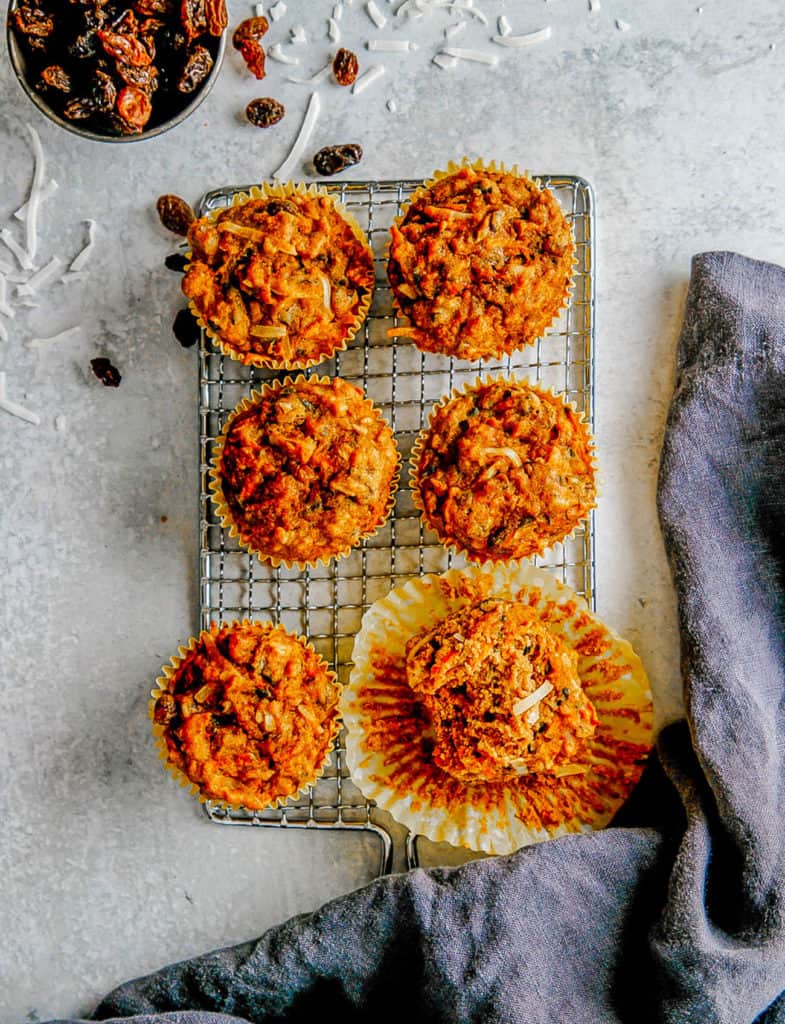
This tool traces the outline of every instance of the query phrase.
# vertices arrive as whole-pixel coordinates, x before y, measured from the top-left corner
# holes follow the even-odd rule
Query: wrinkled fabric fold
[[[308,1020],[582,1024],[785,1024],[785,658],[785,270],[728,252],[695,256],[677,357],[678,377],[667,424],[658,487],[659,513],[678,597],[687,721],[665,729],[643,781],[612,827],[601,833],[568,837],[455,869],[421,870],[387,878],[273,929],[254,942],[208,954],[123,985],[104,999],[93,1019],[134,1018],[138,1024],[226,1024],[230,1021],[295,1022]]]

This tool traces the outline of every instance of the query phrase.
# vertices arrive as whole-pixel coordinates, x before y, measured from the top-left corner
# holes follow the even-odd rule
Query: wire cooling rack
[[[200,625],[243,618],[273,621],[307,637],[344,683],[348,680],[354,638],[365,610],[393,587],[414,576],[462,566],[465,560],[446,551],[431,532],[423,528],[411,497],[405,468],[391,521],[343,560],[304,571],[270,568],[239,548],[218,523],[208,492],[208,472],[212,447],[228,416],[241,399],[276,373],[243,366],[215,351],[203,333],[200,351],[199,400],[200,428]],[[524,375],[566,397],[594,428],[594,203],[591,185],[580,177],[548,174],[538,179],[555,194],[573,228],[577,261],[570,303],[545,337],[523,351],[495,362],[473,363],[421,352],[407,340],[388,337],[387,330],[398,322],[393,313],[384,257],[391,223],[421,180],[323,183],[356,218],[367,233],[376,259],[376,288],[370,316],[350,347],[310,372],[340,376],[362,387],[391,423],[405,464],[433,404],[445,394],[482,374]],[[391,870],[393,846],[389,832],[376,820],[374,808],[350,781],[342,736],[338,738],[324,777],[303,796],[281,808],[258,812],[204,805],[209,818],[220,824],[313,829],[365,830],[380,840],[380,875]],[[593,609],[595,600],[594,516],[586,524],[536,562],[583,595]],[[245,187],[212,190],[202,200],[201,213],[229,205],[236,193],[249,190]],[[405,847],[409,867],[417,864],[417,844],[411,836]]]

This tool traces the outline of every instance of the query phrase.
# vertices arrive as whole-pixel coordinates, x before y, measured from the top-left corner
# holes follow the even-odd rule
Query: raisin
[[[25,36],[29,44],[33,46],[39,45],[54,32],[54,20],[48,13],[31,3],[22,3],[13,13],[14,22],[18,31]]]
[[[228,19],[225,0],[206,0],[205,6],[206,12],[207,29],[210,34],[217,37],[221,36],[228,23]]]
[[[166,268],[174,272],[184,273],[188,263],[187,257],[181,253],[172,253],[166,257],[164,261]]]
[[[141,132],[149,120],[152,112],[152,103],[147,93],[135,86],[125,86],[121,91],[117,99],[117,111],[121,119],[123,128],[129,134]]]
[[[238,26],[233,35],[233,45],[241,53],[249,71],[259,80],[265,78],[265,50],[261,41],[269,26],[267,19],[263,17],[248,18]]]
[[[192,313],[187,307],[179,311],[175,318],[172,329],[175,337],[183,348],[188,348],[192,347],[200,340],[200,328]]]
[[[196,90],[201,83],[206,79],[213,67],[213,58],[205,46],[197,45],[191,49],[182,72],[177,82],[177,89],[182,93],[188,94]]]
[[[346,144],[330,147],[325,147],[317,152],[313,159],[314,166],[318,174],[325,176],[331,176],[344,170],[348,167],[357,164],[362,158],[363,153],[360,144]]]
[[[253,100],[247,105],[245,113],[249,122],[257,127],[265,128],[277,123],[284,117],[285,109],[281,103],[270,97],[266,97]]]
[[[108,113],[113,109],[117,99],[117,88],[111,76],[104,71],[96,70],[91,96],[95,109],[102,113]]]
[[[181,7],[181,21],[190,42],[207,31],[207,16],[205,6],[205,0],[182,0]]]
[[[174,6],[173,0],[135,0],[133,6],[136,13],[142,16],[151,16],[160,15],[167,16],[171,14]]]
[[[120,373],[106,357],[99,357],[91,360],[90,365],[95,376],[107,387],[118,387],[122,378]]]
[[[161,222],[164,227],[176,234],[183,236],[187,235],[188,229],[195,219],[195,215],[190,205],[181,197],[171,194],[167,194],[159,197],[156,203],[156,208]]]
[[[354,53],[348,49],[340,48],[336,54],[333,63],[333,75],[340,86],[351,86],[356,80],[359,68],[358,59]]]
[[[91,100],[83,97],[70,100],[65,106],[63,110],[64,116],[69,120],[84,120],[91,117],[96,113],[95,108]]]
[[[106,53],[120,61],[135,66],[145,66],[151,64],[155,55],[155,49],[151,40],[138,37],[121,32],[99,30],[97,34]]]
[[[42,70],[41,75],[41,79],[45,86],[67,94],[71,92],[72,88],[71,78],[62,66],[58,65],[50,65]]]
[[[121,62],[117,62],[116,67],[117,72],[121,79],[128,85],[133,85],[144,91],[149,95],[155,91],[158,85],[158,71],[156,67],[152,65],[144,67],[135,67]]]

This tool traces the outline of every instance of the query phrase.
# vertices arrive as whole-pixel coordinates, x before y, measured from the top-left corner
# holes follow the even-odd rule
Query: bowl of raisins
[[[98,141],[127,142],[158,136],[186,119],[203,101],[217,78],[226,45],[227,0],[26,0],[10,0],[7,19],[7,39],[11,61],[20,84],[33,103],[54,122],[77,135]]]

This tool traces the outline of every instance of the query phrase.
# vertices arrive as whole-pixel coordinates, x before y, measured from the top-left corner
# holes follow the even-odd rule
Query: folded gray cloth
[[[261,939],[170,967],[117,989],[98,1008],[95,1019],[139,1015],[138,1024],[226,1024],[230,1021],[288,1022],[321,1020],[557,1024],[785,1022],[785,681],[783,667],[785,552],[785,270],[724,252],[695,257],[679,351],[679,375],[668,422],[659,483],[659,508],[679,599],[687,721],[663,731],[656,758],[614,827],[598,834],[570,837],[452,870],[416,871],[382,880],[268,932]]]

